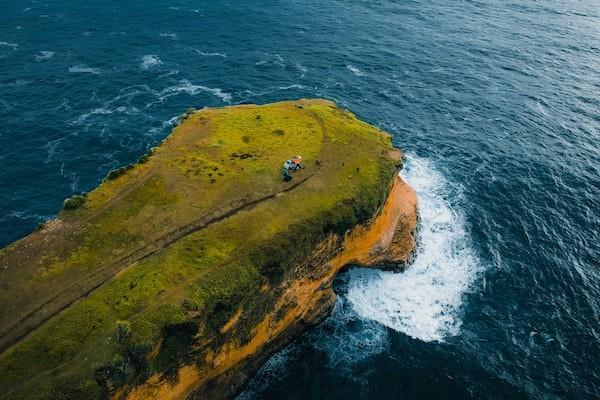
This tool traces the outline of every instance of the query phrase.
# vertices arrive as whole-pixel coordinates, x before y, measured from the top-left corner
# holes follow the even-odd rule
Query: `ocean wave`
[[[119,106],[111,109],[105,106],[99,107],[81,115],[69,123],[71,125],[80,125],[85,123],[88,118],[98,115],[110,115],[114,113],[117,113],[129,115],[137,113],[140,111],[138,108],[134,107]]]
[[[370,269],[359,268],[350,270],[347,296],[348,300],[357,313],[363,318],[376,321],[390,328],[426,342],[435,341],[443,342],[445,338],[458,335],[461,327],[463,295],[469,290],[482,268],[465,227],[464,218],[461,211],[452,200],[460,196],[428,160],[411,156],[402,175],[413,186],[419,197],[420,225],[418,235],[419,244],[414,262],[402,274]]]
[[[82,64],[78,65],[69,67],[68,71],[71,73],[89,73],[93,74],[98,75],[101,73],[99,69],[86,66]]]
[[[196,49],[193,48],[192,50],[198,54],[203,56],[210,57],[216,57],[227,58],[227,55],[223,53],[213,52],[204,52],[200,50]]]
[[[295,64],[296,69],[300,72],[300,78],[304,78],[306,73],[308,70],[306,67],[298,63]]]
[[[363,72],[358,68],[352,65],[346,65],[346,68],[350,71],[355,75],[360,77],[361,76],[365,76],[365,73]]]
[[[174,39],[178,38],[177,37],[177,34],[173,33],[160,33],[159,36],[162,37],[168,37]]]
[[[144,55],[142,58],[142,62],[141,67],[144,69],[149,69],[157,65],[163,64],[160,58],[156,55]]]
[[[4,42],[5,41],[0,41],[0,46],[10,47],[14,50],[16,50],[17,49],[19,45],[14,43]]]
[[[349,370],[356,364],[374,355],[383,353],[388,349],[389,343],[387,330],[380,324],[373,320],[364,318],[358,314],[343,292],[349,288],[351,274],[344,274],[338,278],[342,281],[341,295],[338,297],[331,315],[320,328],[310,332],[309,337],[310,342],[313,347],[327,354],[329,367],[338,370]]]
[[[278,89],[281,90],[298,89],[305,89],[306,87],[306,86],[299,84],[291,84],[293,85],[283,86],[279,86]]]
[[[254,378],[249,381],[243,392],[238,395],[235,400],[252,400],[260,398],[260,394],[272,384],[275,382],[280,382],[285,379],[285,374],[281,373],[285,368],[289,360],[295,358],[297,355],[297,350],[293,344],[288,346],[281,351],[272,356],[261,368]]]
[[[223,101],[227,103],[231,102],[232,98],[231,94],[226,92],[219,88],[212,88],[201,85],[196,85],[187,80],[181,80],[178,85],[167,88],[161,92],[163,98],[180,93],[186,93],[191,95],[195,95],[201,92],[206,92],[218,97]]]
[[[52,58],[55,54],[55,52],[51,51],[40,51],[39,53],[35,55],[35,60],[38,62]]]

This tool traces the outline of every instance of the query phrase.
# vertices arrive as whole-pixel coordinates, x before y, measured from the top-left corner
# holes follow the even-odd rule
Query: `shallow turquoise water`
[[[310,97],[328,97],[394,135],[394,142],[410,155],[405,176],[421,194],[422,226],[418,258],[412,268],[403,275],[355,269],[341,277],[337,286],[340,296],[333,316],[275,357],[247,387],[241,398],[599,398],[600,381],[600,157],[600,9],[596,1],[405,1],[251,2],[145,1],[143,6],[114,1],[3,1],[0,25],[0,241],[4,245],[29,233],[38,222],[53,217],[67,196],[96,186],[109,169],[131,162],[166,135],[186,108]]]

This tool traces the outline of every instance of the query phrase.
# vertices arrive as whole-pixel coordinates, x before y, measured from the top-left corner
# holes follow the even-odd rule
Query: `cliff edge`
[[[414,192],[398,175],[403,155],[391,146],[390,137],[327,100],[298,100],[260,106],[248,105],[187,112],[171,135],[134,165],[112,171],[95,191],[68,199],[58,217],[34,233],[0,251],[0,399],[84,399],[121,398],[139,399],[230,398],[267,358],[303,330],[327,317],[336,298],[330,284],[340,269],[349,264],[403,268],[413,253],[418,204]],[[282,181],[280,171],[283,161],[295,154],[301,154],[307,167],[295,173],[291,182]]]

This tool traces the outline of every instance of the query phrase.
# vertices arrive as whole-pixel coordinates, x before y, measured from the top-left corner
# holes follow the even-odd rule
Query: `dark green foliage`
[[[197,323],[191,321],[179,324],[167,325],[163,330],[163,341],[159,353],[153,363],[154,369],[158,371],[166,371],[173,370],[177,371],[176,367],[187,358],[190,348],[194,342],[194,338],[197,333],[199,328]]]
[[[116,169],[110,171],[105,178],[105,180],[113,180],[124,174],[129,168],[125,167],[120,167]]]
[[[118,343],[121,344],[126,345],[129,340],[131,336],[131,325],[129,321],[117,321],[116,326],[115,333],[115,337]]]
[[[277,129],[273,131],[272,134],[276,136],[283,136],[285,133],[285,131],[281,129]]]
[[[85,195],[73,195],[73,196],[65,200],[63,204],[63,208],[66,210],[74,210],[80,207],[85,203],[86,199]]]

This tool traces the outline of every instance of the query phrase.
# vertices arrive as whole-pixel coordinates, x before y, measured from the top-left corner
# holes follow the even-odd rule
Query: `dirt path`
[[[35,329],[58,313],[67,308],[76,301],[90,294],[128,266],[136,262],[144,259],[160,251],[166,247],[188,235],[208,227],[225,219],[233,216],[240,212],[245,211],[294,189],[303,184],[315,175],[319,170],[301,178],[282,190],[245,203],[213,217],[204,217],[176,229],[158,238],[153,241],[116,261],[98,268],[94,272],[63,288],[52,297],[39,305],[11,326],[3,327],[4,332],[0,337],[0,354],[7,350]]]

